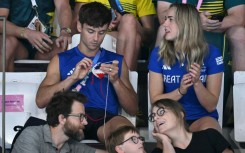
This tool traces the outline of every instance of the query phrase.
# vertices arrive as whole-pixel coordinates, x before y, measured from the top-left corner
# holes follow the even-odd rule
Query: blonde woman
[[[198,131],[210,128],[221,130],[217,120],[218,120],[218,114],[216,108],[221,87],[222,73],[224,68],[223,61],[220,51],[216,47],[207,44],[204,38],[198,11],[194,6],[187,4],[172,4],[169,9],[163,25],[165,28],[165,34],[159,47],[157,47],[152,51],[148,67],[150,76],[149,81],[150,98],[152,103],[160,99],[171,99],[180,102],[186,111],[186,119],[191,131]]]

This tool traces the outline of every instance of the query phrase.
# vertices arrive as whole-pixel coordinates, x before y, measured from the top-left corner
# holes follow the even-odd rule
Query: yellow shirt
[[[155,8],[152,2],[152,0],[120,0],[120,2],[125,12],[128,12],[133,14],[137,17],[142,17],[144,16],[156,14]],[[110,5],[108,0],[76,0],[74,1],[83,3],[96,2],[100,2],[105,5],[109,8],[110,8]]]

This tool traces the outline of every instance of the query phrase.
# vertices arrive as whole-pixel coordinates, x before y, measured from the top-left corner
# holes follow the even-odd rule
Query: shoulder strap
[[[198,0],[198,3],[196,9],[199,10],[202,4],[203,0]],[[185,4],[187,3],[187,0],[182,0],[182,3]]]

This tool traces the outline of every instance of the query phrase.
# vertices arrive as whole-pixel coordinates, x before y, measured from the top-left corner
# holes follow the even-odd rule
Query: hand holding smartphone
[[[218,21],[222,22],[224,17],[225,17],[224,14],[216,14],[212,15],[210,19],[213,20],[220,20]]]
[[[113,22],[115,20],[117,16],[114,9],[111,8],[112,20]]]

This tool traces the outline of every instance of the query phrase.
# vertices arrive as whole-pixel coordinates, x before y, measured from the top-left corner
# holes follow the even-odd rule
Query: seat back
[[[45,72],[11,72],[7,72],[5,76],[5,102],[5,112],[6,110],[5,117],[5,140],[6,148],[10,148],[14,137],[16,133],[17,132],[12,129],[16,126],[19,125],[19,126],[23,126],[29,117],[32,116],[40,118],[45,119],[45,109],[39,109],[36,105],[35,99],[37,90],[41,81],[42,81],[46,74]],[[0,86],[2,86],[2,74],[0,71]],[[2,121],[0,124],[1,125],[0,130],[2,131]],[[2,94],[2,88],[0,88],[0,94]],[[2,95],[0,95],[0,99],[2,99]],[[2,133],[0,135],[2,141]],[[0,113],[1,117],[2,119],[2,113]]]
[[[137,93],[138,87],[138,73],[135,71],[130,71],[129,74],[129,79],[136,93]],[[135,127],[136,125],[136,117],[134,116],[132,116],[127,113],[122,109],[120,109],[119,112],[122,116],[126,117],[130,122],[131,120],[131,122]]]
[[[237,71],[234,73],[234,77],[233,94],[233,102],[234,108],[233,106],[234,112],[234,137],[236,141],[241,142],[245,142],[245,110],[244,112],[245,104],[245,93],[244,95],[245,87],[245,71]]]
[[[116,52],[116,42],[117,42],[116,38],[113,37],[107,34],[106,34],[103,41],[101,45],[101,47],[109,51]],[[79,44],[80,40],[80,34],[76,34],[72,36],[72,43],[68,45],[68,49],[74,48],[75,47]]]
[[[218,101],[217,108],[216,108],[218,112],[219,116],[219,117],[218,121],[222,129],[223,123],[223,102],[224,86],[224,72],[222,75],[222,80],[221,89]],[[149,140],[150,142],[154,142],[157,141],[153,138],[152,133],[152,132],[154,128],[152,123],[148,121],[148,130]],[[149,90],[149,72],[148,74],[148,84],[147,82],[148,86],[148,114],[152,113],[151,112],[151,104]]]
[[[6,111],[8,111],[8,109],[12,109],[9,111],[20,112],[29,112],[31,116],[38,117],[36,118],[41,118],[46,117],[42,115],[45,114],[45,109],[39,109],[36,104],[35,100],[37,91],[40,84],[46,75],[46,72],[7,72],[6,75],[5,85],[6,105]],[[2,73],[0,73],[0,81],[1,79],[0,85],[2,85]],[[2,87],[0,90],[1,94],[2,92]]]

